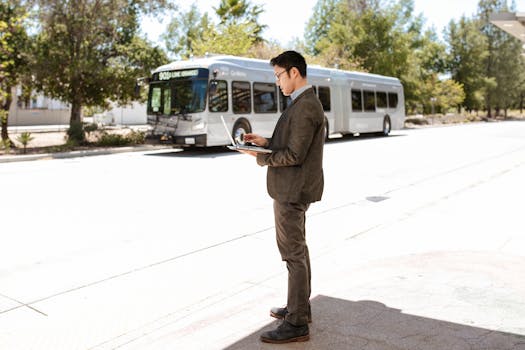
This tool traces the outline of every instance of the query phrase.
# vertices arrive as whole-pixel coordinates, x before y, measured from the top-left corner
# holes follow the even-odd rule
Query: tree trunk
[[[83,144],[85,141],[85,135],[82,124],[81,117],[82,102],[80,98],[75,98],[72,102],[71,108],[70,121],[70,125],[68,131],[67,130],[68,141],[70,141],[74,144]]]
[[[520,114],[523,114],[523,94],[524,96],[523,91],[520,95],[521,99],[520,97]]]
[[[75,99],[72,103],[71,109],[70,120],[70,126],[75,123],[80,123],[81,121],[81,111],[82,107],[81,102],[79,99]]]
[[[5,117],[1,117],[1,139],[4,141],[8,140],[11,142],[10,143],[11,147],[15,147],[14,143],[10,140],[9,139],[8,130],[8,121],[10,106],[12,101],[12,97],[10,93],[8,93],[5,99],[5,103],[1,106],[2,111],[5,113]],[[10,89],[7,90],[10,91]]]

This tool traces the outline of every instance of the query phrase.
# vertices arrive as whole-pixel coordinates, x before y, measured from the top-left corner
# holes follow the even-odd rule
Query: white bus
[[[175,62],[156,68],[149,79],[149,93],[147,107],[147,119],[152,128],[152,135],[173,144],[183,146],[218,146],[231,144],[220,118],[223,115],[235,141],[242,143],[242,134],[253,132],[269,138],[280,115],[287,105],[290,98],[284,96],[276,84],[273,68],[268,61],[230,56],[212,56]],[[398,79],[379,75],[308,66],[307,76],[322,104],[327,122],[327,136],[379,132],[386,136],[393,129],[403,128],[405,116],[403,87]]]

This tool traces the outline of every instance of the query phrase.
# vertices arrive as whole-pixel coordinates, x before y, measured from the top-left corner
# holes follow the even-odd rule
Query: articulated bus
[[[152,128],[151,134],[160,140],[182,146],[223,146],[231,143],[220,117],[224,118],[235,141],[242,143],[242,135],[251,132],[270,138],[280,115],[289,104],[289,97],[284,96],[276,84],[273,68],[268,61],[230,56],[211,56],[175,62],[156,68],[149,79],[149,91],[147,107],[147,119]],[[323,106],[327,123],[327,136],[378,132],[386,136],[393,129],[403,128],[405,116],[403,87],[398,79],[379,75],[324,68],[308,65],[307,80],[313,87]]]

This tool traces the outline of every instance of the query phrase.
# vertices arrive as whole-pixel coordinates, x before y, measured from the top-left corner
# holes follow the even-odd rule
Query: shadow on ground
[[[186,158],[215,158],[239,155],[238,152],[228,150],[227,148],[218,146],[219,147],[185,148],[172,148],[174,149],[160,152],[148,153],[144,154],[148,156]],[[371,140],[381,138],[386,138],[383,136],[379,136],[376,134],[364,134],[359,136],[345,135],[339,138],[327,140],[327,144],[334,144],[352,141],[360,141]],[[398,137],[403,135],[390,135],[388,138]]]
[[[241,155],[237,152],[231,151],[223,147],[209,147],[205,148],[187,148],[189,149],[174,148],[173,150],[169,150],[160,152],[146,153],[143,155],[148,156],[164,157],[171,158],[169,157],[180,158],[216,158],[230,156]]]
[[[402,313],[401,310],[390,308],[381,303],[373,301],[350,301],[320,295],[311,300],[312,310],[314,319],[310,326],[310,341],[303,343],[293,343],[282,345],[265,344],[259,341],[260,334],[264,331],[272,329],[278,325],[278,321],[273,322],[226,348],[227,350],[256,349],[313,349],[345,350],[349,349],[362,350],[525,350],[525,336],[480,328],[412,315]]]

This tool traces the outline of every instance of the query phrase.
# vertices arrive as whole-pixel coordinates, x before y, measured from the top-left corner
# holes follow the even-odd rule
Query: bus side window
[[[228,90],[226,81],[218,80],[211,80],[209,86],[209,112],[223,112],[228,111]]]
[[[253,89],[254,111],[257,113],[273,113],[277,112],[277,102],[276,85],[272,83],[253,83]]]
[[[351,92],[352,110],[354,112],[362,112],[363,110],[363,104],[362,91],[360,90],[353,90],[352,88]]]
[[[288,106],[291,102],[291,97],[289,96],[285,96],[279,88],[280,105],[281,111],[282,113]]]
[[[388,93],[388,102],[389,108],[395,109],[396,107],[397,109],[398,101],[398,97],[397,93]]]
[[[376,97],[377,107],[380,108],[387,108],[387,96],[386,92],[376,92]]]
[[[324,111],[330,111],[331,109],[330,90],[330,88],[328,87],[319,86],[318,91],[320,100]]]
[[[375,112],[376,107],[375,106],[375,92],[373,91],[365,91],[367,90],[363,91],[364,99],[364,110],[368,112]]]
[[[232,98],[233,112],[237,114],[240,113],[251,113],[251,90],[250,83],[246,82],[234,81],[232,84]]]

